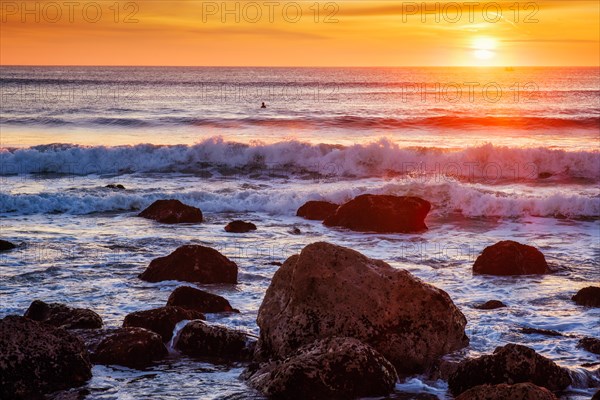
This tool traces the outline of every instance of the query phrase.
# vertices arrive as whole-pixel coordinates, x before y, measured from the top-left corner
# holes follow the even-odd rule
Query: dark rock
[[[513,385],[502,384],[496,385],[485,385],[477,386],[461,394],[460,396],[456,397],[456,400],[540,400],[558,400],[552,392],[545,388],[537,386],[531,383],[520,383]]]
[[[162,223],[172,224],[179,223],[200,223],[204,219],[200,209],[184,204],[178,200],[157,200],[139,214],[138,216],[149,219],[155,220]]]
[[[600,307],[600,287],[589,286],[578,291],[576,295],[572,297],[572,300],[576,302],[578,305],[594,307]]]
[[[128,367],[141,369],[151,365],[152,363],[165,357],[168,353],[160,335],[151,331],[141,328],[123,328],[108,336],[99,343],[96,350],[92,355],[92,360],[95,364],[114,365],[119,365]]]
[[[552,330],[539,329],[537,328],[525,327],[520,329],[520,332],[524,334],[536,334],[548,336],[552,336],[556,337],[563,336],[562,333]]]
[[[107,184],[105,187],[110,189],[125,190],[125,187],[121,184]]]
[[[549,271],[544,255],[534,247],[507,240],[499,242],[491,246],[485,248],[481,255],[476,260],[473,267],[473,273],[478,274],[503,275],[547,274]]]
[[[272,261],[266,264],[276,266],[281,266],[284,264],[281,262],[276,261]]]
[[[485,355],[478,358],[466,360],[460,363],[458,369],[449,377],[449,387],[452,393],[457,395],[473,387],[485,384],[497,385],[502,383],[511,384],[530,382],[553,391],[558,391],[564,389],[571,384],[571,378],[569,372],[565,369],[560,367],[552,361],[538,354],[530,347],[514,344],[496,348],[492,355]]]
[[[256,230],[257,228],[255,224],[239,220],[235,220],[227,224],[224,229],[228,232],[233,233],[245,233],[247,232]]]
[[[438,358],[468,344],[464,330],[467,320],[444,291],[421,281],[407,271],[393,268],[383,261],[371,259],[353,250],[323,242],[307,245],[299,255],[292,256],[276,271],[259,310],[257,322],[261,330],[256,356],[260,359],[284,358],[301,346],[322,338],[337,336],[353,337],[370,345],[393,363],[399,373],[421,372]]]
[[[337,337],[318,340],[302,347],[284,360],[263,364],[254,370],[250,370],[245,374],[249,384],[271,398],[307,400],[318,399],[343,399],[384,396],[393,391],[397,378],[396,371],[389,361],[371,347],[353,338]]]
[[[288,232],[295,235],[300,235],[302,232],[298,227],[294,227]]]
[[[188,286],[180,286],[173,291],[169,297],[167,303],[168,306],[176,306],[191,310],[207,313],[234,312],[239,313],[239,310],[233,308],[230,304],[228,300],[220,296]]]
[[[41,323],[19,316],[8,316],[0,321],[0,399],[27,399],[42,398],[43,394],[80,386],[90,379],[92,375],[88,354],[81,340],[62,329]]]
[[[430,203],[418,197],[365,194],[357,197],[337,208],[336,212],[324,220],[323,224],[327,226],[337,226],[347,228],[354,231],[388,233],[406,233],[422,231],[428,229],[424,221],[431,207]]]
[[[11,250],[17,247],[16,245],[8,241],[2,240],[0,238],[0,252],[5,251]]]
[[[175,326],[181,321],[186,320],[205,319],[205,316],[200,312],[179,307],[168,306],[159,308],[135,312],[129,314],[124,318],[123,327],[138,327],[147,329],[161,335],[163,342],[167,342],[171,339]]]
[[[143,273],[139,275],[140,279],[150,282],[157,282],[167,280],[175,280],[191,282],[208,283],[237,283],[237,277],[238,269],[236,263],[230,260],[216,250],[209,247],[197,245],[186,245],[180,247],[167,256],[154,259]]]
[[[587,351],[592,353],[599,354],[600,354],[600,339],[588,337],[587,337],[580,339],[578,345]]]
[[[102,320],[100,316],[92,310],[80,308],[71,308],[63,304],[55,303],[46,303],[39,300],[34,300],[25,313],[24,317],[65,329],[97,329],[102,327]]]
[[[541,179],[547,179],[553,176],[553,174],[548,172],[542,172],[538,174],[538,178]]]
[[[339,206],[340,205],[332,203],[325,201],[308,201],[298,209],[296,215],[303,218],[310,220],[318,220],[322,221],[334,213]]]
[[[503,302],[496,300],[491,300],[482,304],[476,305],[475,304],[474,308],[484,310],[490,310],[507,307]]]
[[[201,321],[190,321],[181,331],[175,347],[187,355],[197,357],[207,357],[237,361],[250,360],[254,347],[255,340],[243,332],[216,325],[209,325]]]
[[[598,390],[593,396],[591,400],[600,400],[600,390]]]

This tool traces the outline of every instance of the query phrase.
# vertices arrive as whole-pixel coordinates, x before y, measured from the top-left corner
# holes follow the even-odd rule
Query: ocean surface
[[[20,245],[18,249],[0,255],[0,316],[23,313],[34,298],[94,309],[109,326],[119,326],[129,312],[162,306],[178,282],[147,283],[136,278],[153,258],[169,254],[180,245],[194,243],[212,246],[236,262],[240,268],[239,285],[197,285],[229,299],[241,314],[208,314],[209,321],[257,334],[256,315],[276,266],[309,243],[322,240],[340,244],[385,261],[447,291],[467,317],[470,346],[452,357],[478,356],[509,342],[525,344],[571,370],[576,379],[562,399],[589,399],[600,384],[599,357],[576,346],[580,336],[600,337],[600,309],[577,307],[570,299],[581,287],[600,284],[600,72],[598,68],[186,68],[83,67],[0,67],[0,237]],[[173,354],[169,360],[144,371],[95,365],[87,399],[261,399],[238,378],[244,367],[236,364],[215,365]],[[362,193],[417,195],[433,203],[423,234],[364,234],[329,228],[294,216],[297,208],[308,200],[327,200],[340,203]],[[485,247],[506,238],[535,246],[544,253],[554,273],[543,276],[507,277],[472,276],[473,262]],[[162,225],[135,215],[157,199],[174,198],[202,209],[206,221],[198,225]],[[446,382],[415,376],[398,383],[394,399],[406,399],[421,391],[449,399]],[[222,227],[233,218],[254,222],[259,230],[243,235],[227,234]],[[508,308],[488,311],[474,309],[475,304],[492,299],[504,301]],[[524,326],[559,331],[563,337],[521,334]],[[126,190],[107,189],[108,184],[123,184]]]

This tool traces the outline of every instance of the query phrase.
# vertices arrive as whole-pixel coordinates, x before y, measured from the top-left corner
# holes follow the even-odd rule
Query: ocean
[[[118,327],[129,312],[162,306],[178,282],[147,283],[136,278],[154,258],[168,254],[181,245],[192,243],[212,246],[239,264],[238,285],[197,285],[227,298],[240,314],[208,314],[209,321],[257,334],[256,315],[276,266],[311,242],[330,241],[385,261],[447,291],[467,318],[471,345],[458,356],[478,356],[510,342],[524,344],[572,371],[576,379],[562,399],[588,399],[599,384],[598,357],[576,346],[581,336],[600,337],[600,309],[577,307],[570,299],[579,289],[600,282],[600,69],[596,68],[328,68],[0,67],[0,237],[20,245],[17,250],[0,254],[0,317],[23,313],[34,299],[93,309],[103,317],[106,326]],[[169,361],[143,371],[95,366],[87,398],[240,399],[261,398],[238,378],[244,366],[236,364],[215,365],[175,355]],[[427,232],[418,234],[370,234],[331,229],[295,216],[297,208],[310,199],[341,203],[363,193],[421,196],[432,203]],[[542,276],[506,277],[473,276],[472,264],[484,248],[501,240],[513,240],[535,246],[544,253],[554,273]],[[175,198],[202,209],[206,221],[198,225],[163,225],[135,216],[155,199]],[[397,384],[395,398],[411,398],[410,393],[431,393],[442,399],[448,396],[446,382],[415,375]],[[222,228],[232,219],[252,221],[259,229],[243,235],[227,234]],[[488,311],[474,309],[475,303],[498,298],[510,307]],[[521,333],[524,326],[559,331],[563,337]],[[107,189],[107,184],[123,184],[126,190]]]

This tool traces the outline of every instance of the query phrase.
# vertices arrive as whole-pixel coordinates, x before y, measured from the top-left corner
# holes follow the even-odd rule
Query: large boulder
[[[600,400],[600,390],[598,390],[593,396],[591,400]]]
[[[371,347],[353,338],[343,337],[333,337],[319,340],[301,347],[284,360],[266,363],[255,368],[251,368],[245,374],[249,384],[269,397],[301,400],[322,399],[347,399],[361,397],[375,397],[384,396],[393,391],[397,378],[396,371],[389,361]]]
[[[154,309],[134,312],[129,314],[124,318],[123,327],[137,327],[144,328],[159,334],[164,342],[169,341],[172,337],[174,328],[180,321],[187,320],[205,319],[205,316],[200,312],[172,306],[167,306]]]
[[[207,313],[234,312],[239,313],[239,310],[233,308],[230,304],[228,300],[220,296],[198,289],[188,286],[180,286],[175,289],[168,298],[167,305],[170,306],[176,306],[191,310],[195,310],[200,312]]]
[[[183,245],[167,256],[154,259],[143,273],[139,275],[140,279],[150,282],[157,282],[167,280],[175,280],[191,282],[208,283],[237,283],[237,278],[238,268],[235,262],[230,260],[215,249],[199,245]]]
[[[449,378],[449,387],[452,393],[457,395],[473,387],[485,384],[495,385],[505,383],[510,385],[518,383],[530,382],[553,391],[562,390],[571,384],[571,378],[569,372],[552,361],[538,354],[531,348],[515,344],[510,344],[496,348],[492,355],[484,355],[478,358],[466,360],[460,363],[457,369]]]
[[[576,302],[576,304],[584,306],[595,307],[600,307],[600,287],[589,286],[578,291],[578,293],[572,297],[572,300]]]
[[[257,229],[256,225],[252,223],[239,220],[234,220],[226,225],[224,229],[226,232],[233,233],[245,233],[256,230]]]
[[[64,330],[19,316],[8,316],[0,320],[0,399],[21,399],[43,398],[43,394],[66,389],[83,385],[92,375],[88,354],[81,340]]]
[[[142,369],[165,357],[168,353],[160,335],[149,330],[141,328],[125,328],[117,330],[103,339],[97,346],[91,358],[95,364],[114,365],[119,365],[134,368]]]
[[[179,223],[199,223],[203,221],[203,216],[201,210],[192,206],[186,205],[178,200],[157,200],[137,215],[140,217],[155,220],[162,223],[172,224]]]
[[[0,239],[0,252],[11,250],[17,247],[16,246],[16,245],[8,241]]]
[[[543,400],[557,400],[557,398],[552,392],[545,388],[537,386],[531,383],[520,383],[513,385],[502,384],[496,385],[485,385],[477,386],[463,393],[456,398],[456,400]]]
[[[422,371],[439,357],[467,345],[468,341],[464,331],[467,319],[454,304],[446,292],[421,281],[407,271],[393,268],[383,261],[371,259],[353,250],[324,242],[307,245],[299,255],[291,256],[274,275],[258,313],[257,322],[261,330],[256,354],[258,358],[282,358],[291,354],[299,347],[321,338],[336,336],[354,337],[372,346],[394,364],[399,373],[413,373]]]
[[[310,220],[317,220],[322,221],[334,213],[339,206],[340,205],[332,203],[325,201],[309,201],[298,209],[296,215],[303,218]]]
[[[254,348],[255,340],[243,332],[216,325],[209,325],[201,321],[190,321],[180,332],[179,337],[176,343],[176,348],[186,355],[197,357],[209,357],[227,360],[240,361],[247,360],[251,358]]]
[[[80,308],[71,308],[63,304],[55,303],[46,303],[39,300],[34,300],[25,313],[24,317],[65,329],[97,329],[102,327],[102,320],[100,316],[92,310]]]
[[[327,226],[337,226],[347,228],[354,231],[388,233],[409,233],[422,231],[428,229],[424,221],[432,205],[427,201],[417,197],[406,196],[376,195],[366,194],[357,197],[336,209],[335,213],[326,218],[322,223]]]
[[[578,343],[578,346],[584,349],[589,352],[597,354],[600,354],[600,339],[589,337],[585,337],[581,339],[580,339]]]
[[[540,274],[545,274],[549,272],[548,266],[544,256],[539,250],[532,246],[524,245],[514,241],[507,240],[499,242],[491,246],[486,247],[482,253],[476,260],[473,266],[473,273],[477,274],[500,275],[517,275]]]

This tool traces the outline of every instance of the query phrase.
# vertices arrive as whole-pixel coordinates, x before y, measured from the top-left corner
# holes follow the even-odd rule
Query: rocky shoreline
[[[172,351],[214,362],[240,362],[247,366],[243,377],[249,386],[272,398],[339,399],[386,395],[392,392],[398,379],[416,374],[434,374],[447,354],[458,352],[470,343],[465,331],[467,320],[446,292],[382,261],[371,259],[351,249],[323,242],[307,245],[299,254],[289,257],[274,275],[259,311],[257,322],[261,332],[258,338],[230,328],[205,322],[205,313],[238,312],[227,299],[189,286],[181,286],[172,293],[164,307],[133,312],[126,316],[120,329],[103,329],[101,317],[93,311],[35,300],[23,316],[10,316],[0,320],[0,398],[42,398],[44,394],[84,385],[91,376],[91,364],[120,365],[132,368],[145,368],[174,356]],[[464,360],[447,367],[445,377],[456,399],[554,399],[573,382],[572,373],[527,347],[508,343],[488,355]],[[431,206],[426,200],[410,197],[363,195],[341,206],[306,203],[297,214],[336,229],[344,228],[361,232],[420,232],[428,229],[424,221]],[[153,260],[139,278],[151,282],[174,280],[193,283],[218,283],[233,285],[238,282],[238,266],[214,248],[186,244],[167,256]],[[552,273],[542,253],[533,247],[507,240],[485,248],[473,265],[473,273],[484,275],[523,275]],[[158,201],[139,215],[167,224],[202,222],[202,212],[198,209],[170,201]],[[583,307],[600,307],[598,287],[589,287],[574,295],[572,300]],[[233,221],[225,231],[229,233],[242,233],[257,227],[242,221]],[[598,338],[581,338],[581,347],[597,354]],[[480,306],[484,311],[503,306],[497,299]],[[590,380],[600,381],[598,370]]]

